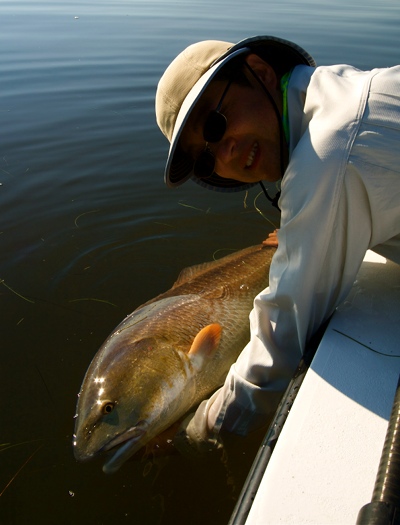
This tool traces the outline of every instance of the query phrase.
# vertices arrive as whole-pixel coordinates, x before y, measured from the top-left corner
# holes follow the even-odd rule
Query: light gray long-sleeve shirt
[[[280,205],[282,213],[278,237],[279,246],[271,264],[269,286],[256,297],[250,317],[251,339],[229,372],[223,387],[199,407],[195,419],[218,433],[221,428],[242,435],[263,425],[294,372],[310,338],[348,294],[368,248],[400,263],[400,66],[363,72],[347,65],[315,67],[297,66],[292,73],[288,89],[288,102],[290,133],[290,161],[282,182]]]

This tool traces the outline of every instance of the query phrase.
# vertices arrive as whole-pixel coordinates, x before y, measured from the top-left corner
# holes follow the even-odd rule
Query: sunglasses
[[[203,133],[203,137],[206,143],[205,148],[194,163],[193,170],[194,175],[199,178],[207,178],[213,175],[215,166],[215,157],[208,145],[210,143],[215,143],[221,140],[226,131],[227,123],[227,119],[220,111],[224,99],[234,79],[231,79],[228,83],[215,110],[210,111],[204,124]]]

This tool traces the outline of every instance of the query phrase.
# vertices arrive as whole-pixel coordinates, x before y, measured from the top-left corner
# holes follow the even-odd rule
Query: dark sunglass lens
[[[197,159],[194,164],[193,171],[194,175],[199,178],[206,178],[212,175],[214,171],[215,163],[215,159],[213,155],[209,150],[204,150]]]
[[[227,121],[224,115],[216,111],[211,111],[207,118],[204,126],[203,135],[205,141],[213,143],[218,142],[221,140],[226,130]]]

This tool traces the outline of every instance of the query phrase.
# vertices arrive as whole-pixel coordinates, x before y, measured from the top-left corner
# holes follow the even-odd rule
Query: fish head
[[[190,397],[190,361],[186,354],[178,351],[167,341],[145,338],[138,341],[117,341],[107,341],[95,356],[85,376],[78,398],[73,444],[75,458],[80,461],[85,461],[104,453],[112,454],[103,467],[104,472],[111,473],[115,471],[130,457],[150,440],[168,427],[167,423],[175,418],[177,413],[185,412],[189,407],[182,406],[183,401],[181,394],[185,388]],[[154,351],[156,346],[156,358]]]

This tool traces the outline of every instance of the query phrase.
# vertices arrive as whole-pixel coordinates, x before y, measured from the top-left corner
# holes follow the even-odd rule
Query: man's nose
[[[236,147],[236,142],[233,137],[228,135],[223,137],[219,142],[212,146],[213,151],[216,159],[217,166],[219,161],[223,164],[226,164],[231,161],[235,153]]]

